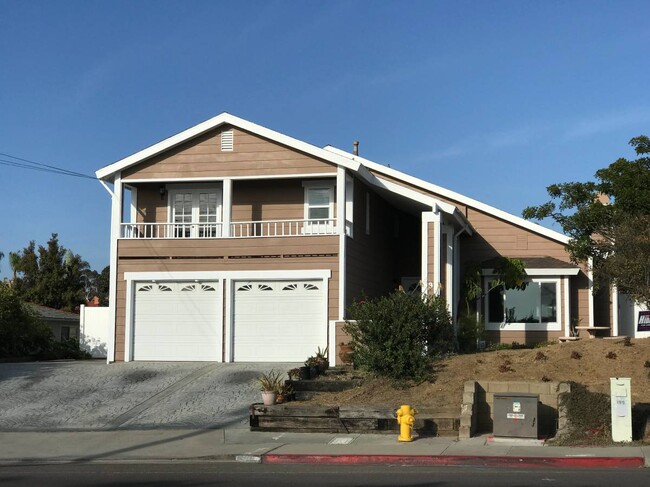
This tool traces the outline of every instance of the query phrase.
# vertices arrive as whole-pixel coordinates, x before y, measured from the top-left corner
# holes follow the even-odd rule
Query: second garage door
[[[327,324],[325,302],[326,294],[322,280],[302,280],[298,281],[247,281],[234,283],[234,360],[238,362],[257,362],[261,361],[280,362],[303,362],[308,356],[313,355],[318,347],[325,348],[327,340]]]

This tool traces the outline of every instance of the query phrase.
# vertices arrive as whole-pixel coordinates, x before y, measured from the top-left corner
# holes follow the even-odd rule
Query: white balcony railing
[[[120,238],[127,239],[172,239],[195,238],[238,238],[261,237],[279,237],[317,235],[336,235],[336,219],[308,220],[296,220],[258,221],[235,222],[231,223],[228,236],[224,235],[222,223],[203,224],[151,223],[127,223],[121,224],[121,233]]]
[[[194,238],[219,238],[222,234],[222,223],[216,223],[187,224],[169,223],[129,223],[127,224],[121,224],[121,233],[120,237],[126,239],[171,239]]]
[[[336,225],[334,219],[327,219],[323,220],[290,220],[235,222],[231,223],[231,227],[230,236],[234,238],[259,237],[281,237],[292,236],[315,235],[332,235],[336,233]]]

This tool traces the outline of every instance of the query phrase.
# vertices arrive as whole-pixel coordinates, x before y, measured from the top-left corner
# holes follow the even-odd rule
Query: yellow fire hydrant
[[[414,416],[418,412],[409,405],[402,405],[396,412],[396,417],[397,421],[400,426],[400,434],[397,441],[405,442],[409,442],[413,440],[411,433],[415,420]]]

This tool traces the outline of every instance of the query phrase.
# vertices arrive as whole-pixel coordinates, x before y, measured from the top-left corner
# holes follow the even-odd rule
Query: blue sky
[[[633,136],[650,133],[649,2],[645,1],[308,1],[14,1],[0,0],[0,152],[89,174],[99,168],[224,111],[320,146],[331,144],[350,151],[354,139],[361,140],[359,154],[518,215],[525,206],[546,201],[545,187],[552,183],[591,179],[595,171],[621,157],[635,157],[627,142]],[[109,196],[98,182],[0,165],[0,200],[3,204],[0,249],[6,253],[24,248],[31,239],[42,245],[56,231],[63,245],[82,255],[97,271],[108,264]],[[10,274],[7,260],[0,262],[0,277]]]

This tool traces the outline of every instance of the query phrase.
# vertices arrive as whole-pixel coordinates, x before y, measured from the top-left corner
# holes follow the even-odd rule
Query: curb
[[[268,454],[262,456],[262,464],[285,464],[358,465],[388,464],[432,466],[468,466],[530,468],[554,467],[559,468],[635,468],[644,467],[645,463],[644,457],[531,457],[443,455],[436,456],[420,455],[321,455],[299,454]]]

